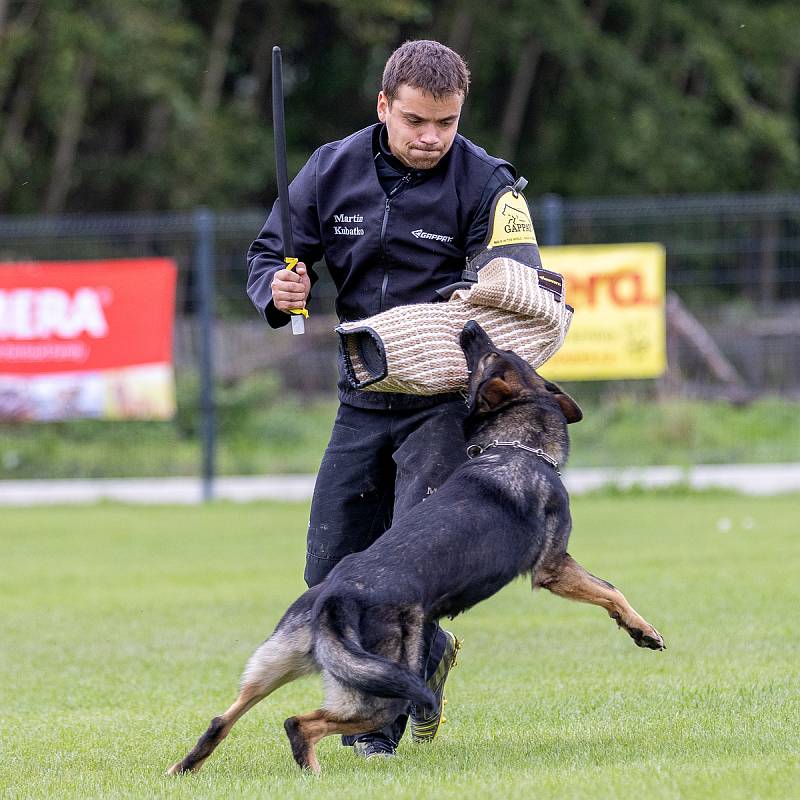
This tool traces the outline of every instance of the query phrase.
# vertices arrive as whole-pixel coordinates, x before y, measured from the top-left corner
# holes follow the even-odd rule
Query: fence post
[[[543,219],[542,244],[546,246],[557,246],[563,244],[563,200],[559,195],[553,194],[547,194],[542,199],[542,215]]]
[[[202,495],[204,503],[212,500],[214,495],[216,432],[214,386],[213,331],[214,297],[214,234],[215,222],[213,212],[206,208],[197,208],[194,215],[195,241],[194,263],[196,299],[200,326],[199,335],[200,383],[200,404],[203,453],[202,462]]]

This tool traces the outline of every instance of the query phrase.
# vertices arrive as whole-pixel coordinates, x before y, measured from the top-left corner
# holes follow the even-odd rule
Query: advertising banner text
[[[576,310],[563,347],[539,371],[550,380],[605,380],[659,377],[666,369],[665,297],[665,250],[659,243],[547,247],[541,248],[542,261],[546,268],[562,274],[565,278],[566,300]]]
[[[175,413],[175,399],[172,352],[176,266],[172,260],[155,258],[94,261],[0,263],[0,420],[60,420],[80,417],[166,419]]]

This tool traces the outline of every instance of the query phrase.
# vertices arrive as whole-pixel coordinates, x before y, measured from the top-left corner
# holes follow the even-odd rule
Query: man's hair
[[[390,103],[394,100],[400,87],[404,84],[431,94],[437,101],[454,94],[461,93],[465,99],[469,89],[470,75],[466,64],[459,54],[439,42],[428,40],[408,40],[392,53],[385,66],[382,79],[382,89]]]

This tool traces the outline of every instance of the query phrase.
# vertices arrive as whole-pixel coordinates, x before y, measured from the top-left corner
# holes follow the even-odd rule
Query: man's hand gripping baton
[[[272,101],[276,173],[284,255],[287,270],[291,270],[298,264],[298,258],[293,256],[294,250],[291,222],[288,187],[288,173],[284,113],[281,51],[279,46],[274,46],[272,53]],[[292,333],[296,335],[305,333],[304,318],[309,317],[306,308],[290,309]]]

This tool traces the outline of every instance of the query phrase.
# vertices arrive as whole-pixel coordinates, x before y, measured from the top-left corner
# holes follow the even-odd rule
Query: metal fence
[[[173,257],[179,266],[175,354],[178,383],[186,386],[177,422],[190,455],[170,465],[157,465],[160,474],[200,471],[209,479],[215,468],[214,437],[220,428],[213,388],[271,369],[282,376],[283,385],[307,398],[316,394],[333,398],[336,337],[332,332],[335,289],[323,267],[310,308],[309,334],[301,342],[283,332],[268,332],[245,296],[245,252],[263,223],[265,211],[253,210],[219,213],[203,209],[186,213],[0,218],[0,261],[51,260],[160,256]],[[767,194],[569,200],[550,195],[531,202],[541,244],[661,242],[667,250],[667,284],[751,390],[800,395],[800,194]],[[686,375],[692,378],[692,357],[679,342],[670,342],[670,360],[683,362]],[[0,460],[0,477],[14,477],[15,457]],[[146,462],[121,456],[119,474],[125,474],[124,463],[146,465],[132,468],[147,474]],[[0,425],[0,442],[19,435],[19,430]],[[108,423],[108,429],[135,430],[130,423]],[[126,446],[136,448],[135,436]]]

